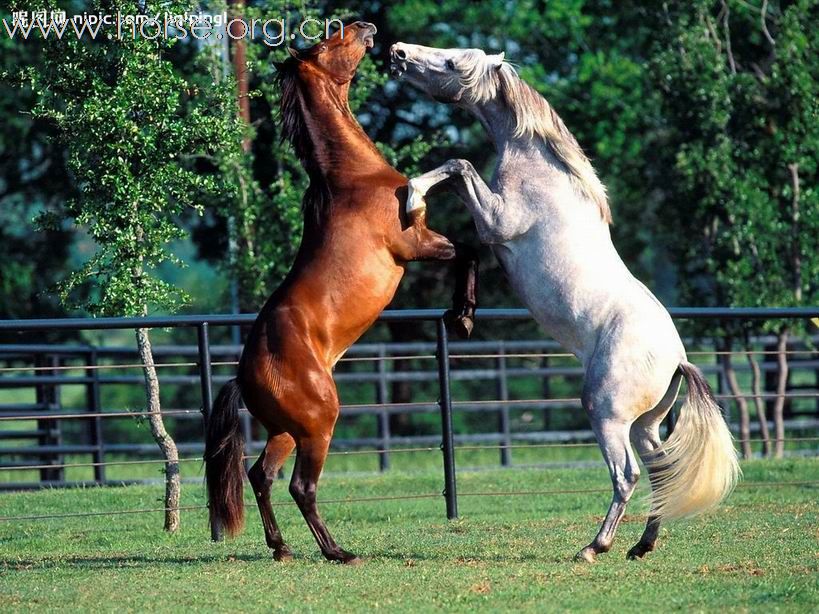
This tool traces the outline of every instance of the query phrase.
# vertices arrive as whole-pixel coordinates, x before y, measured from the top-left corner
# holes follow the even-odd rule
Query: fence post
[[[211,363],[209,341],[209,327],[207,322],[203,322],[197,326],[198,338],[198,351],[200,374],[200,379],[203,421],[206,427],[211,412],[213,400],[212,397],[212,378]]]
[[[203,423],[206,431],[213,403],[212,394],[212,374],[209,341],[209,327],[207,322],[203,322],[197,326],[197,333],[202,407]],[[211,528],[211,539],[214,541],[222,541],[222,527],[212,523]]]
[[[551,399],[551,389],[550,376],[548,373],[544,375],[542,383],[542,395],[544,399]],[[543,430],[547,431],[551,430],[552,415],[549,406],[543,409]],[[550,365],[549,357],[545,355],[542,359],[542,366],[544,369],[548,369]]]
[[[448,342],[447,332],[444,320],[440,318],[437,322],[437,358],[439,379],[440,397],[439,403],[441,411],[442,427],[442,442],[441,446],[443,453],[445,486],[444,493],[448,520],[458,518],[455,464],[455,458],[450,381]]]
[[[499,432],[502,436],[500,451],[500,461],[502,466],[511,466],[511,441],[509,408],[507,404],[503,403],[499,412]],[[505,345],[502,340],[498,345],[497,369],[498,373],[497,382],[497,392],[499,400],[504,402],[509,400],[505,350]]]
[[[62,443],[60,420],[37,419],[37,430],[41,433],[38,438],[39,445],[58,448]],[[47,413],[60,408],[57,384],[37,384],[36,389],[36,403]],[[40,477],[41,481],[63,482],[64,478],[64,467],[40,469]],[[52,367],[60,365],[57,356],[47,354],[43,356],[37,355],[35,359],[35,367]],[[60,464],[62,456],[55,453],[40,456],[42,464]],[[43,377],[53,377],[57,374],[51,370],[35,371],[35,375]]]
[[[101,486],[105,481],[104,450],[104,441],[102,423],[101,418],[91,418],[89,426],[90,441],[96,448],[92,455],[94,464],[94,481]],[[93,348],[86,356],[87,364],[91,368],[87,370],[87,375],[92,380],[86,386],[86,395],[89,413],[99,413],[101,409],[100,388],[97,348]]]
[[[814,374],[815,372],[815,386],[818,390],[819,388],[819,368],[816,368]],[[815,408],[815,412],[818,419],[819,417],[819,395],[817,395],[816,399]]]
[[[376,401],[381,407],[377,417],[378,436],[380,440],[380,444],[378,457],[379,461],[379,470],[383,472],[389,469],[390,465],[389,451],[391,432],[390,434],[389,414],[383,406],[388,402],[388,397],[386,371],[386,362],[384,359],[386,355],[386,349],[384,344],[379,344],[377,366],[378,378],[376,392]]]

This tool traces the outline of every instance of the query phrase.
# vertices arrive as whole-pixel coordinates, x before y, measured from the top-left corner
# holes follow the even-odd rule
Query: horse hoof
[[[365,561],[359,557],[354,554],[344,551],[339,554],[331,557],[330,560],[337,563],[345,565],[356,566],[361,564]]]
[[[293,555],[289,548],[285,547],[277,550],[274,550],[273,555],[274,560],[281,562],[288,562],[293,560]]]
[[[628,551],[627,556],[627,560],[641,560],[653,549],[644,547],[640,544],[637,544]]]
[[[575,560],[579,562],[592,563],[596,563],[596,554],[593,549],[587,547],[578,552],[575,556]]]
[[[449,330],[454,332],[460,339],[470,339],[474,327],[474,321],[473,317],[459,314],[453,310],[448,310],[444,316],[445,322]]]
[[[471,335],[474,328],[474,322],[473,318],[466,316],[459,316],[456,320],[456,332],[461,338],[465,339],[469,339]]]

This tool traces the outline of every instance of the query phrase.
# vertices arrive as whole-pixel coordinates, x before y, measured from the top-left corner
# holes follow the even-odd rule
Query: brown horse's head
[[[351,81],[359,64],[363,58],[367,49],[373,47],[373,37],[377,30],[374,24],[360,21],[344,27],[327,39],[305,50],[300,51],[290,48],[290,54],[301,64],[303,69],[314,70],[329,77],[338,84],[343,84]]]

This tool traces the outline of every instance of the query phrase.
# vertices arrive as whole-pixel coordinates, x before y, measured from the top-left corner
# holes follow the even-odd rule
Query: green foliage
[[[397,40],[442,46],[474,46],[504,51],[524,78],[547,97],[587,151],[608,188],[615,218],[613,239],[628,265],[668,301],[686,304],[805,304],[817,301],[817,101],[817,1],[767,2],[764,32],[760,1],[649,4],[627,0],[478,1],[407,0],[391,3],[347,1],[343,8],[322,0],[292,6],[283,0],[249,1],[245,18],[289,17],[291,25],[304,17],[366,19],[378,24],[377,47],[364,61],[351,91],[351,104],[385,156],[407,175],[427,170],[451,157],[467,157],[488,174],[494,156],[478,124],[461,112],[426,99],[405,84],[389,82],[385,73],[388,46]],[[18,222],[45,206],[55,214],[51,241],[69,242],[71,234],[60,218],[80,218],[79,203],[96,203],[82,218],[102,244],[95,258],[63,288],[74,303],[88,303],[96,313],[114,295],[127,294],[114,308],[131,308],[142,296],[161,309],[177,306],[184,298],[159,281],[156,264],[169,257],[170,241],[192,226],[199,253],[239,279],[242,309],[255,310],[287,272],[299,243],[305,178],[288,145],[280,143],[274,63],[286,57],[284,47],[269,47],[260,40],[247,43],[252,127],[243,127],[235,120],[235,83],[218,47],[133,41],[21,43],[3,37],[3,71],[7,77],[29,65],[30,83],[15,90],[0,82],[0,111],[8,121],[0,128],[3,221],[1,248],[8,310],[17,294],[37,295],[66,259],[67,249],[45,256]],[[445,304],[453,287],[446,266],[411,265],[396,302],[401,306]],[[456,199],[440,194],[430,209],[430,225],[456,239],[476,242],[470,217]],[[492,257],[484,251],[482,305],[508,305],[512,299]],[[135,282],[135,244],[148,241]],[[142,240],[127,232],[116,238],[112,227],[141,227]],[[135,216],[124,203],[150,203]],[[252,138],[251,152],[242,152],[240,135]],[[92,6],[131,7],[136,3],[98,2]],[[47,139],[55,126],[65,134],[61,142]],[[44,301],[28,300],[32,310],[49,310]],[[36,115],[27,114],[40,94],[44,97]],[[792,168],[799,180],[799,199],[795,201]],[[61,172],[66,154],[73,177]],[[51,171],[20,174],[19,167]],[[226,3],[216,0],[209,8],[218,12]]]
[[[819,298],[819,174],[819,43],[815,35],[819,4],[813,0],[769,4],[763,20],[760,3],[718,3],[702,1],[680,5],[668,18],[670,26],[660,31],[652,71],[663,98],[663,138],[659,149],[665,153],[660,162],[668,171],[657,183],[668,206],[667,241],[685,272],[681,277],[681,294],[686,304],[760,306],[814,304]]]
[[[186,301],[185,295],[156,275],[156,268],[166,261],[181,264],[169,250],[169,244],[185,235],[177,217],[190,207],[202,214],[202,199],[232,192],[232,185],[216,174],[198,172],[197,159],[211,157],[224,147],[224,134],[237,134],[230,92],[214,81],[209,87],[197,87],[177,71],[166,57],[176,41],[125,37],[121,39],[76,40],[69,37],[44,42],[45,62],[39,71],[30,66],[25,75],[38,98],[35,116],[52,121],[58,129],[79,194],[63,211],[39,216],[41,229],[55,229],[63,215],[70,218],[93,238],[98,250],[61,284],[60,294],[65,303],[80,305],[93,314],[140,315],[151,309],[174,310]],[[96,2],[90,9],[106,13],[139,14],[136,2],[116,0]],[[194,2],[162,3],[162,9],[179,14],[194,7]]]
[[[43,62],[42,50],[39,46],[25,41],[0,36],[0,129],[0,318],[23,318],[38,315],[45,317],[64,315],[59,303],[49,292],[66,266],[73,234],[68,228],[61,227],[46,233],[33,232],[30,219],[45,207],[60,210],[66,197],[71,196],[71,185],[67,174],[63,149],[53,138],[54,129],[49,123],[31,115],[35,100],[32,89],[20,81],[19,74],[26,67],[37,71]],[[0,15],[10,19],[10,13],[3,9]]]

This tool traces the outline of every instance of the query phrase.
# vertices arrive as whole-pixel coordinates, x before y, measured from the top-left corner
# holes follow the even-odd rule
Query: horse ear
[[[300,59],[300,57],[299,53],[296,49],[292,47],[288,47],[287,50],[289,55],[294,58],[296,59]]]
[[[488,56],[489,64],[494,68],[498,68],[502,66],[505,55],[503,51],[501,53],[493,55]]]

